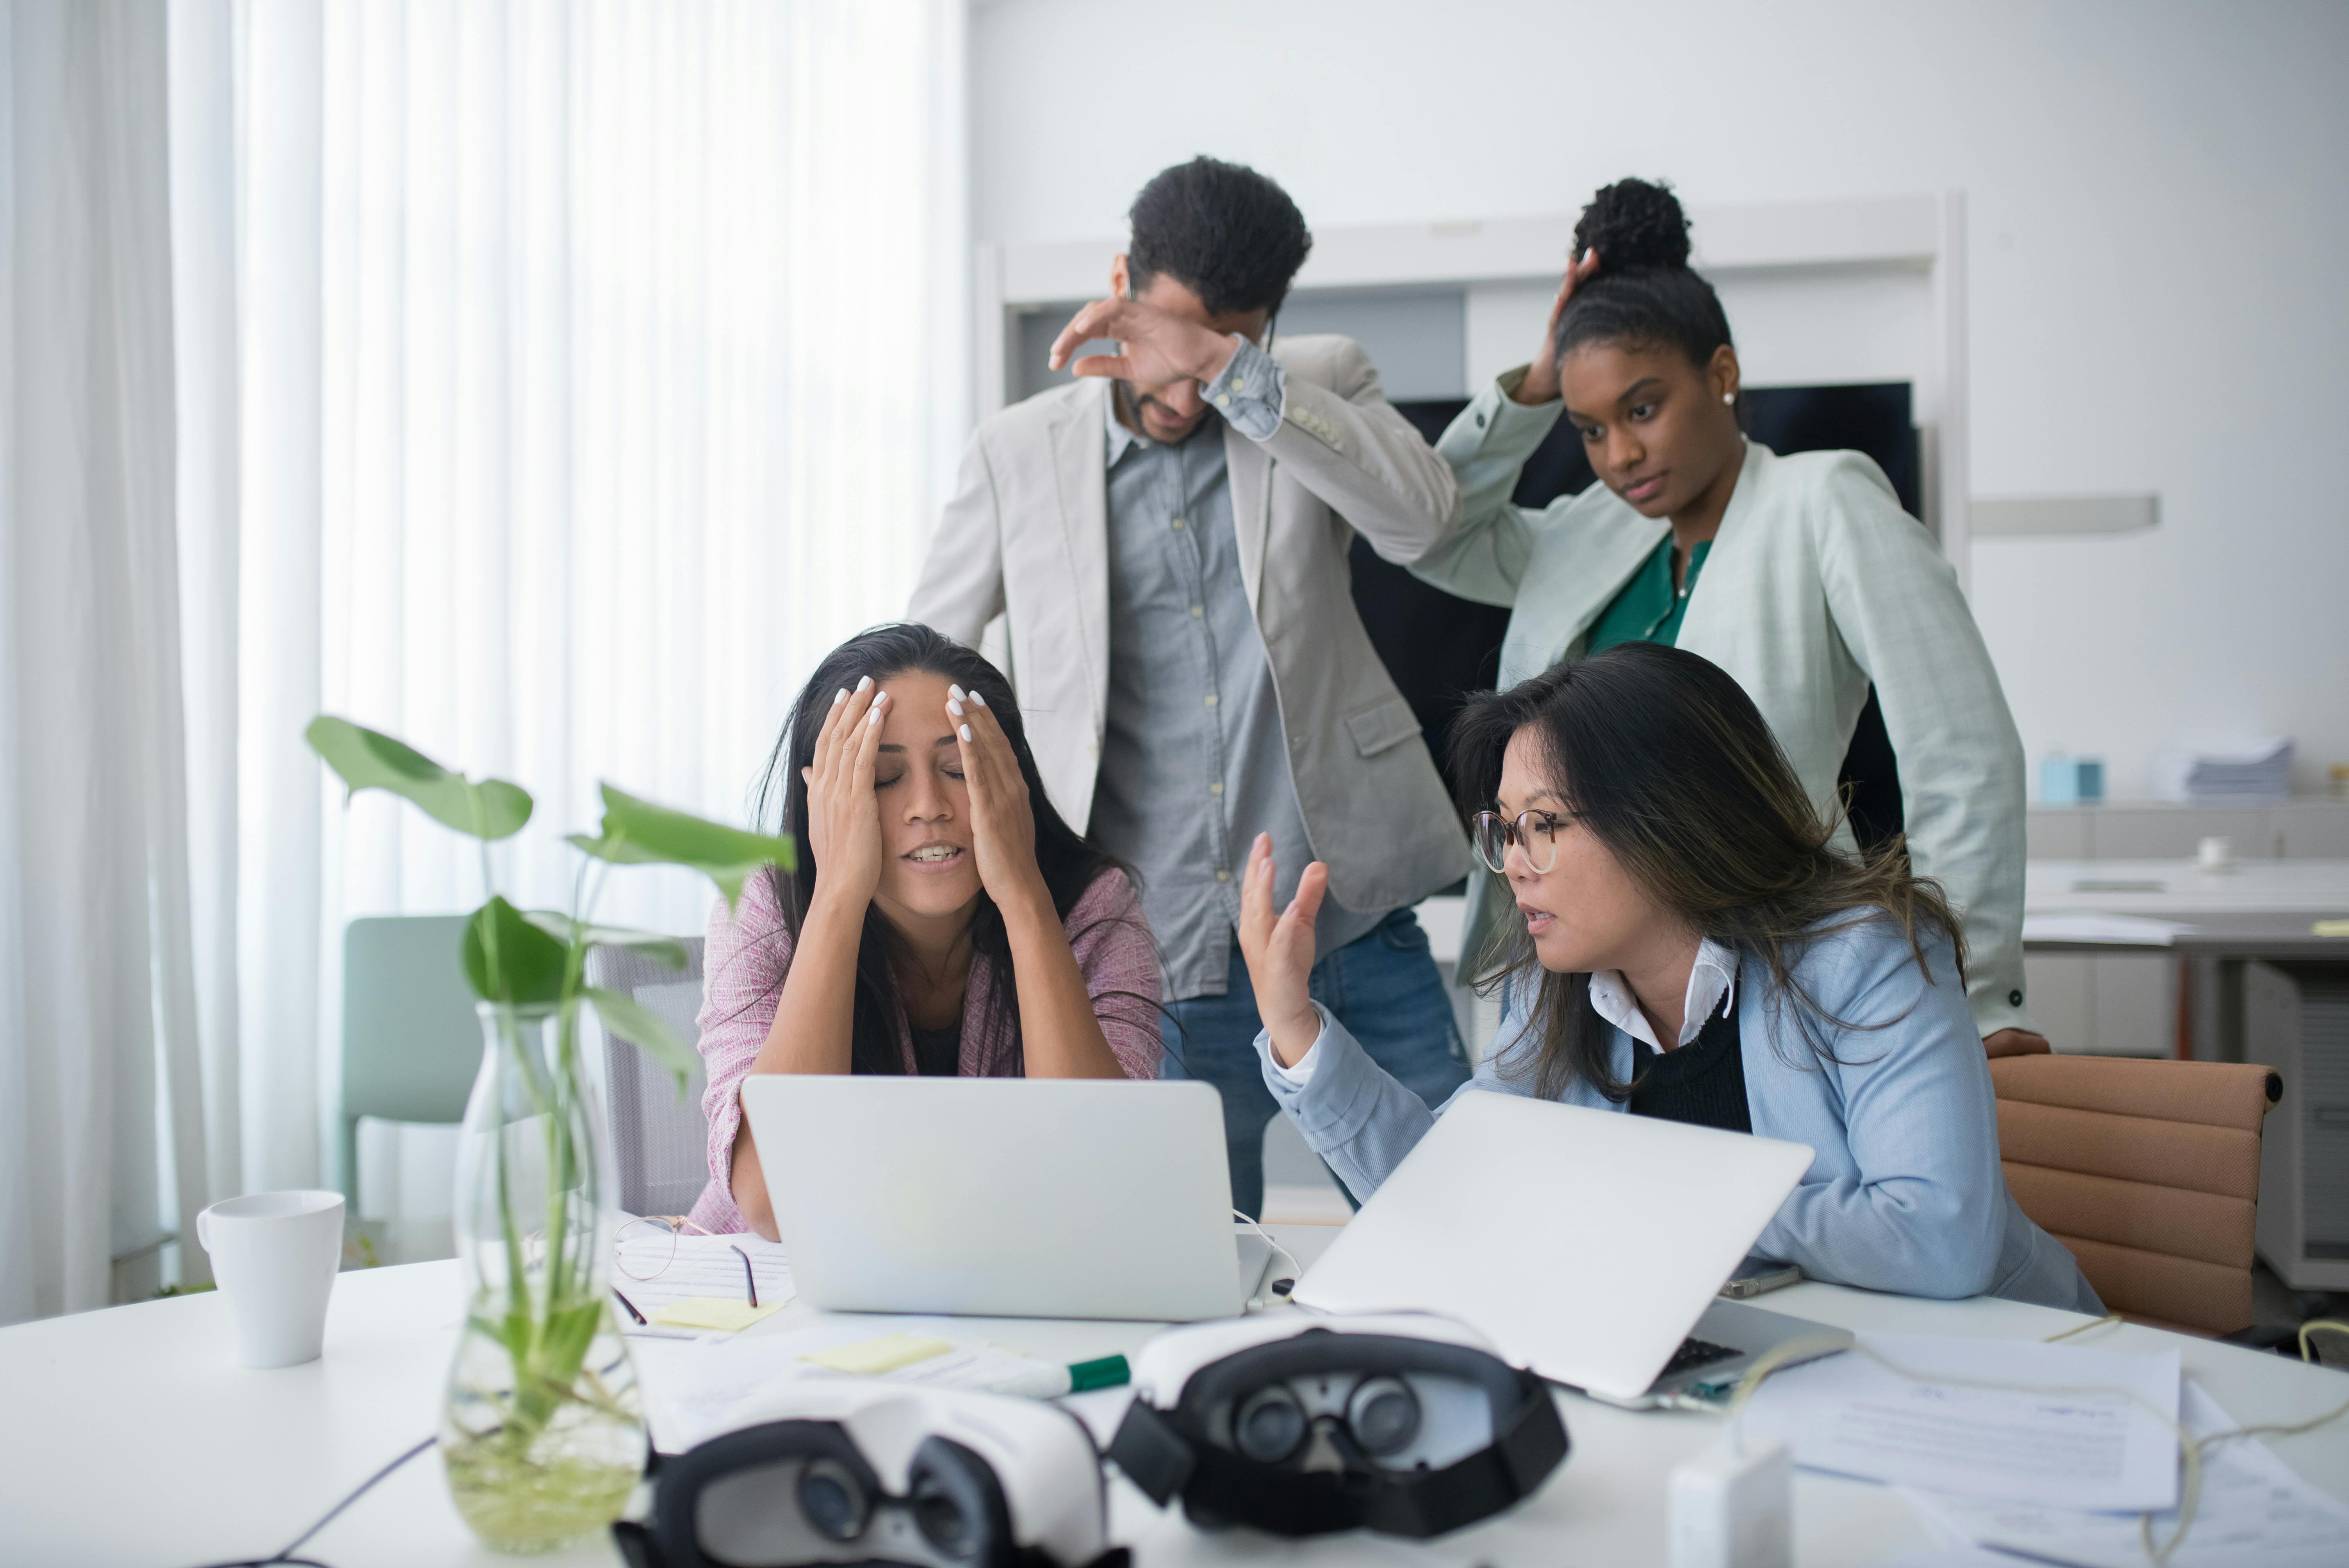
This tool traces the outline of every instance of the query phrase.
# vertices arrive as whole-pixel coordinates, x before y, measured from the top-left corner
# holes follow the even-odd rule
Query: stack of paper
[[[2187,802],[2253,802],[2283,799],[2290,795],[2288,777],[2295,744],[2290,738],[2262,738],[2226,750],[2193,750],[2171,746],[2156,752],[2149,767],[2150,785],[2157,798]]]
[[[2178,1354],[2129,1355],[2065,1346],[1930,1336],[1860,1334],[1855,1352],[1792,1368],[1763,1384],[1741,1417],[1751,1434],[1787,1442],[1800,1466],[1893,1483],[1955,1548],[1900,1559],[1900,1568],[1961,1568],[1981,1550],[2082,1568],[2145,1568],[2147,1530],[2158,1548],[2177,1533],[2180,1497],[2179,1426],[2197,1438],[2234,1429],[2237,1423],[2181,1374]],[[2261,1443],[2243,1438],[2206,1449],[2198,1503],[2187,1533],[2167,1560],[2170,1568],[2335,1568],[2349,1561],[2349,1508],[2307,1484]]]
[[[677,1453],[739,1424],[732,1414],[745,1400],[789,1381],[853,1376],[953,1388],[991,1390],[1036,1370],[1042,1363],[1009,1349],[967,1337],[951,1318],[877,1316],[834,1323],[789,1333],[766,1332],[721,1343],[634,1346],[657,1448]]]
[[[1750,1433],[1787,1443],[1800,1466],[1868,1479],[2006,1501],[2098,1510],[2149,1510],[2175,1506],[2178,1482],[2175,1424],[2181,1380],[2177,1352],[2137,1357],[2055,1345],[1938,1336],[1860,1334],[1857,1351],[1779,1372],[1759,1387],[1742,1417]]]
[[[641,1326],[621,1308],[625,1333],[672,1337],[681,1334],[734,1334],[779,1310],[794,1297],[794,1288],[783,1248],[748,1233],[719,1235],[683,1234],[671,1239],[639,1227],[622,1241],[612,1285],[626,1303],[651,1321]]]
[[[2187,1533],[2167,1560],[2169,1568],[2334,1568],[2349,1560],[2349,1508],[2304,1481],[2261,1442],[2241,1439],[2206,1449],[2198,1505]],[[2158,1548],[2168,1545],[2178,1528],[2176,1507],[2145,1516],[1994,1502],[1911,1490],[1906,1494],[1920,1512],[1954,1538],[2034,1559],[2093,1568],[2145,1568],[2147,1533]],[[2197,1437],[2235,1429],[2235,1422],[2191,1380],[2186,1381],[2183,1408],[2186,1428]]]

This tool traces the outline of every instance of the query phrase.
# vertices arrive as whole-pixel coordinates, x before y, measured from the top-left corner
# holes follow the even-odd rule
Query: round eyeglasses
[[[1472,837],[1481,860],[1495,873],[1505,873],[1506,851],[1513,845],[1522,846],[1532,872],[1537,874],[1548,872],[1556,863],[1557,837],[1562,826],[1577,813],[1559,813],[1529,809],[1513,820],[1488,810],[1475,813],[1470,823]]]

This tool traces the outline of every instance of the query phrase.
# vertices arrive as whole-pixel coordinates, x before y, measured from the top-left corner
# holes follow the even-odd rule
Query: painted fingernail
[[[971,696],[971,700],[978,706],[983,708],[988,706],[983,695],[974,692]]]
[[[965,697],[965,691],[957,685],[950,684],[949,688],[949,697],[958,702]]]
[[[950,701],[947,706],[950,713],[957,717],[964,717],[965,709],[961,703],[957,701]]]
[[[868,727],[877,726],[882,716],[882,711],[877,701],[868,715],[866,721]]]
[[[972,733],[969,727],[966,724],[959,727],[958,733],[961,739],[968,742],[972,740]]]
[[[860,695],[872,686],[873,681],[871,676],[861,676],[855,690]]]
[[[840,688],[836,693],[833,705],[836,707],[849,696],[849,691],[845,688]]]

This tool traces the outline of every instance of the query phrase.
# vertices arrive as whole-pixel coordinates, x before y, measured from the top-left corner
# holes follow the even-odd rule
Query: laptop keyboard
[[[1658,1382],[1686,1371],[1744,1354],[1735,1348],[1692,1337],[1683,1341],[1658,1377]]]

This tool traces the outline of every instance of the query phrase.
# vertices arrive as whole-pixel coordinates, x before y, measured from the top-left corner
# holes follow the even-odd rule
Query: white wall
[[[1583,0],[1259,0],[1146,7],[1098,0],[980,0],[973,18],[974,232],[1013,244],[1112,235],[1138,185],[1157,169],[1203,151],[1251,163],[1281,181],[1317,226],[1572,211],[1601,183],[1626,173],[1671,178],[1692,206],[1965,190],[1970,201],[1974,494],[2160,491],[2164,521],[2147,534],[2068,540],[1983,539],[1974,545],[1974,601],[2032,757],[2058,747],[2107,757],[2116,795],[2141,794],[2147,753],[2170,738],[2276,730],[2300,738],[2296,788],[2320,789],[2326,764],[2349,760],[2349,538],[2335,455],[2349,427],[2349,289],[2339,273],[2349,247],[2349,106],[2334,77],[2349,57],[2349,7],[2336,4],[1694,4],[1603,5]]]

